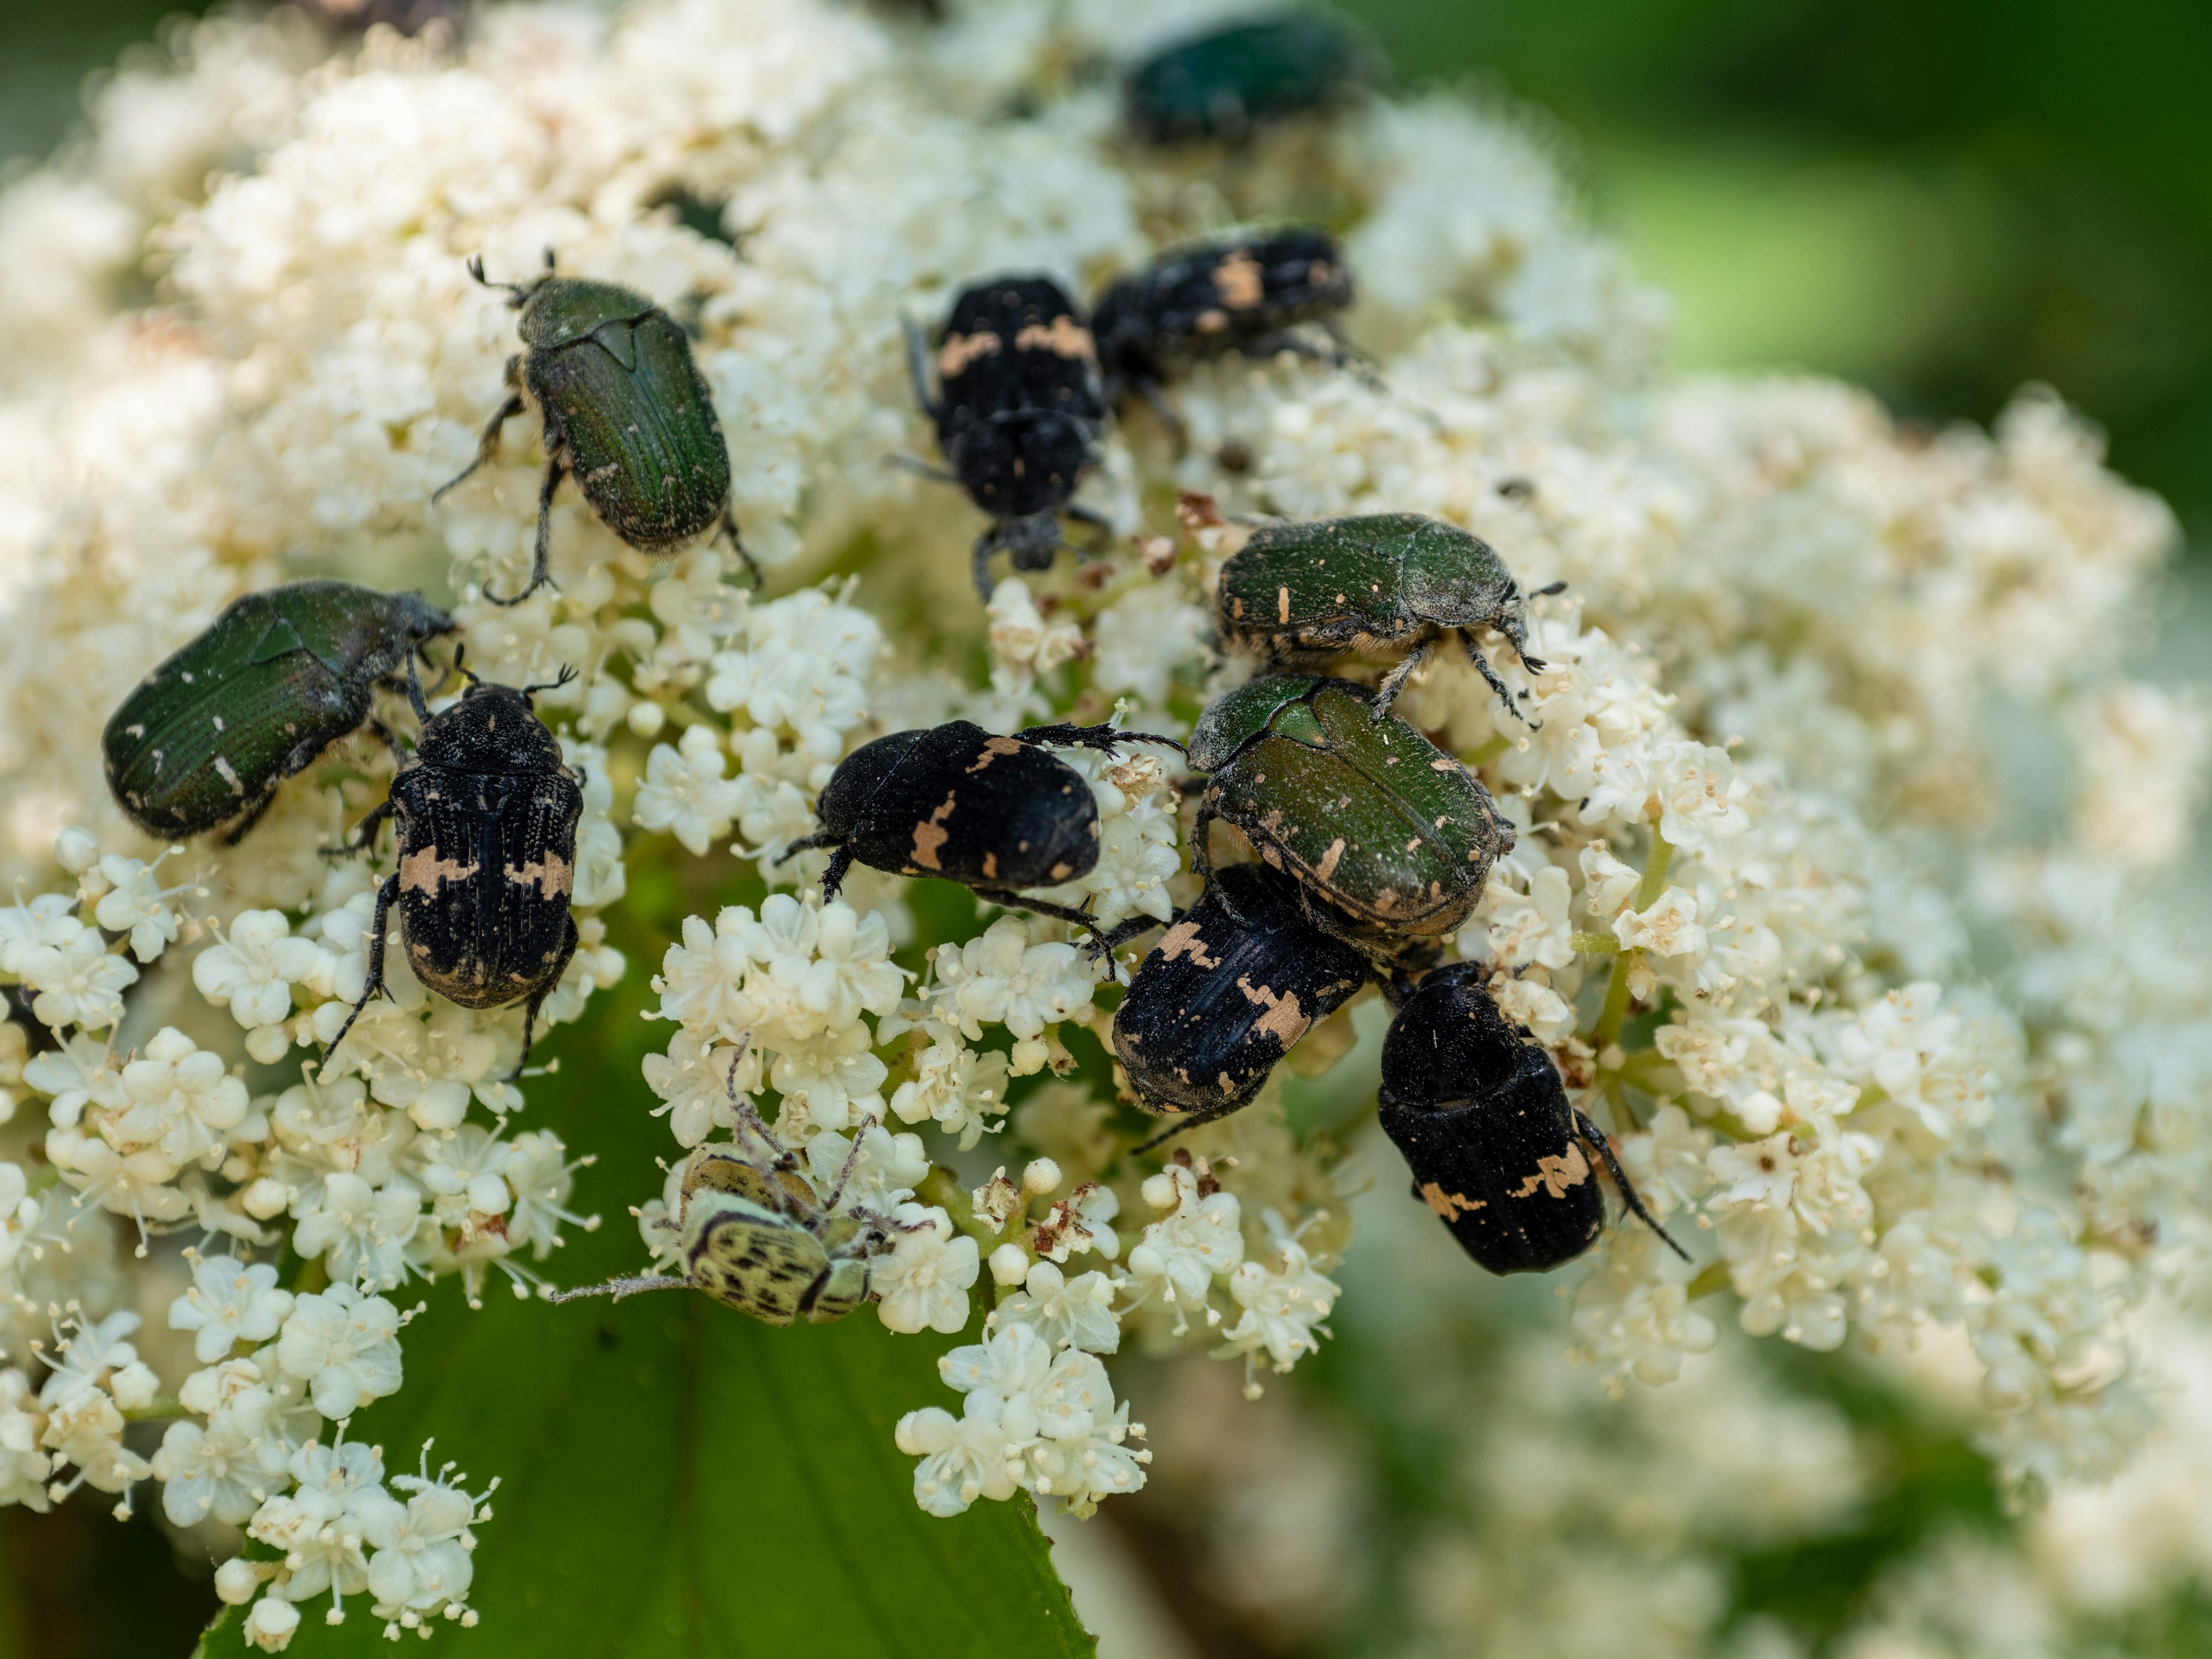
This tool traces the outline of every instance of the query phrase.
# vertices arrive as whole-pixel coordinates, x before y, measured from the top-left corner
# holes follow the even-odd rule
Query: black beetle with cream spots
[[[373,691],[396,684],[398,672],[427,639],[453,631],[453,618],[415,593],[389,593],[336,580],[294,582],[237,599],[202,633],[158,665],[118,707],[103,732],[103,759],[110,790],[122,811],[149,836],[162,839],[186,838],[235,821],[225,841],[234,845],[268,808],[280,783],[313,764],[333,744],[367,724],[396,749],[391,732],[372,719]]]
[[[1316,928],[1307,919],[1301,887],[1293,878],[1258,863],[1219,869],[1198,903],[1179,915],[1139,965],[1115,1017],[1111,1042],[1142,1107],[1188,1127],[1237,1111],[1255,1098],[1275,1066],[1315,1024],[1332,1013],[1363,987],[1369,975],[1368,958],[1358,950]]]
[[[1491,969],[1483,964],[1462,962],[1429,973],[1401,1006],[1382,1047],[1378,1121],[1413,1170],[1414,1196],[1427,1203],[1474,1261],[1495,1273],[1550,1270],[1583,1254],[1603,1229],[1604,1206],[1590,1153],[1604,1164],[1628,1206],[1680,1255],[1637,1195],[1601,1130],[1568,1102],[1563,1080],[1545,1048],[1504,1014],[1486,988]]]
[[[979,593],[990,597],[989,560],[1003,546],[1018,570],[1048,569],[1064,540],[1060,520],[1063,514],[1104,531],[1104,521],[1070,501],[1091,465],[1106,410],[1093,337],[1064,289],[1047,276],[995,277],[961,291],[936,345],[937,391],[930,389],[929,350],[921,330],[909,321],[906,329],[910,374],[917,399],[933,422],[951,477],[994,521],[973,546],[973,574]]]
[[[1177,248],[1105,289],[1094,307],[1093,327],[1109,402],[1131,391],[1142,396],[1178,434],[1182,422],[1164,401],[1162,387],[1174,364],[1233,352],[1259,358],[1285,349],[1334,363],[1346,362],[1350,352],[1334,336],[1334,319],[1353,300],[1351,276],[1334,238],[1316,227],[1292,227],[1233,236]],[[1317,341],[1295,331],[1299,324],[1318,323],[1326,337]]]
[[[557,741],[532,710],[531,696],[547,686],[512,687],[472,681],[460,701],[432,716],[411,674],[408,690],[423,730],[416,756],[394,778],[389,795],[358,827],[355,848],[371,846],[385,817],[395,821],[399,868],[379,890],[368,948],[369,974],[362,994],[325,1055],[335,1050],[371,998],[384,990],[385,943],[390,911],[398,907],[408,965],[426,988],[465,1007],[488,1008],[526,1002],[521,1055],[526,1060],[539,1007],[562,975],[578,944],[578,931],[569,909],[582,792],[562,763]]]
[[[1040,745],[1049,743],[1111,750],[1126,740],[1173,744],[1173,740],[1099,726],[1037,726],[1012,736],[995,735],[969,721],[957,720],[941,726],[892,733],[863,745],[842,761],[817,799],[820,832],[793,844],[787,856],[821,848],[834,849],[822,884],[825,898],[834,898],[854,861],[895,874],[953,879],[995,902],[1093,927],[1090,916],[1081,910],[1024,896],[1019,890],[1060,884],[1089,874],[1098,859],[1100,823],[1091,788],[1079,772]],[[1136,917],[1100,938],[1106,950],[1156,922]]]

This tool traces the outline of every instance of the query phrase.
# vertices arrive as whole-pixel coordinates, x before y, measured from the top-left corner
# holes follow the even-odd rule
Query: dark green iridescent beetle
[[[1239,139],[1269,120],[1341,106],[1385,77],[1387,67],[1370,40],[1343,19],[1316,9],[1294,9],[1230,23],[1175,42],[1131,69],[1123,89],[1127,121],[1138,137],[1157,143],[1214,138]]]
[[[550,249],[547,275],[529,285],[489,283],[479,258],[467,266],[478,283],[507,290],[526,349],[506,365],[509,396],[486,426],[475,461],[432,495],[434,502],[497,454],[504,422],[531,407],[539,415],[547,465],[540,492],[532,574],[522,592],[492,603],[517,605],[550,580],[550,508],[563,472],[573,472],[594,514],[625,544],[653,555],[669,555],[712,528],[725,530],[757,583],[760,573],[738,538],[729,506],[731,465],[718,416],[683,327],[649,299],[612,283],[554,276]]]
[[[397,750],[390,732],[372,719],[373,690],[397,684],[398,673],[424,640],[453,631],[453,618],[415,593],[387,593],[341,580],[303,580],[240,597],[201,634],[161,664],[118,705],[102,733],[106,781],[119,807],[143,830],[159,840],[190,837],[238,819],[225,842],[235,845],[268,807],[280,782],[309,767],[332,744],[367,724]]]
[[[1209,775],[1193,833],[1193,871],[1208,877],[1207,831],[1216,816],[1238,828],[1265,862],[1295,877],[1320,904],[1308,907],[1316,925],[1375,954],[1395,957],[1406,943],[1433,939],[1455,931],[1474,908],[1494,859],[1512,848],[1515,830],[1469,769],[1396,716],[1373,717],[1374,692],[1350,682],[1313,676],[1273,676],[1250,682],[1218,698],[1202,714],[1189,744],[1191,768]]]
[[[1308,667],[1346,653],[1413,647],[1377,687],[1373,717],[1384,718],[1402,686],[1438,638],[1453,635],[1510,712],[1526,720],[1474,639],[1476,629],[1488,629],[1504,636],[1529,672],[1544,672],[1546,663],[1528,654],[1526,602],[1504,562],[1488,544],[1457,526],[1417,514],[1394,514],[1266,526],[1224,565],[1216,598],[1217,626],[1225,643],[1265,650],[1270,666]]]

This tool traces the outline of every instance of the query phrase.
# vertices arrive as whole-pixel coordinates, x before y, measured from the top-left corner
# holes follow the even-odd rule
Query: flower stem
[[[194,1414],[179,1400],[161,1395],[145,1407],[125,1411],[120,1413],[126,1421],[133,1422],[182,1418]]]

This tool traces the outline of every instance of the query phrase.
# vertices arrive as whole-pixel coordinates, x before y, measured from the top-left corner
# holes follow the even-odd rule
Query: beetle
[[[480,257],[471,258],[467,268],[478,283],[507,290],[526,350],[508,359],[505,377],[510,393],[484,428],[475,460],[432,495],[434,503],[498,454],[505,422],[531,408],[539,415],[547,465],[540,489],[532,574],[523,592],[506,599],[484,595],[497,605],[515,605],[549,581],[551,505],[563,474],[572,472],[593,512],[624,544],[655,556],[669,555],[711,528],[726,532],[757,585],[761,574],[738,538],[730,506],[731,466],[721,425],[684,328],[651,299],[612,283],[553,275],[553,253],[547,250],[547,274],[529,285],[489,282]]]
[[[556,1303],[604,1293],[616,1297],[653,1290],[691,1288],[774,1326],[788,1326],[802,1315],[811,1323],[840,1319],[869,1297],[870,1259],[887,1248],[896,1236],[929,1224],[902,1223],[860,1206],[842,1207],[843,1194],[859,1160],[862,1139],[858,1134],[830,1194],[821,1197],[806,1180],[799,1161],[763,1122],[752,1104],[735,1091],[735,1060],[728,1088],[741,1139],[749,1133],[767,1152],[764,1164],[735,1145],[702,1146],[689,1157],[682,1179],[678,1217],[659,1224],[678,1234],[684,1274],[623,1278],[553,1295]],[[862,1134],[875,1121],[862,1119]]]
[[[1427,1204],[1474,1260],[1493,1273],[1549,1270],[1583,1254],[1603,1228],[1604,1206],[1585,1147],[1597,1153],[1629,1208],[1685,1261],[1688,1257],[1653,1218],[1620,1164],[1608,1139],[1585,1114],[1570,1107],[1563,1079],[1543,1046],[1504,1016],[1486,988],[1489,968],[1463,961],[1430,972],[1403,1002],[1384,1040],[1378,1121],[1413,1171],[1414,1195]]]
[[[103,764],[110,792],[125,814],[149,836],[161,839],[187,838],[237,819],[224,842],[235,845],[269,807],[281,782],[311,766],[331,744],[367,724],[396,752],[397,740],[372,714],[374,690],[397,684],[396,672],[428,639],[454,631],[453,617],[413,592],[389,593],[343,581],[314,579],[248,594],[233,601],[207,629],[160,664],[115,709],[102,734]]]
[[[974,544],[973,573],[978,592],[989,599],[989,559],[1003,546],[1018,570],[1045,570],[1066,540],[1059,520],[1063,514],[1103,532],[1111,529],[1100,516],[1070,502],[1091,464],[1106,410],[1093,336],[1064,289],[1048,276],[1007,276],[974,284],[959,293],[934,350],[938,391],[930,391],[929,346],[911,319],[905,323],[909,374],[919,404],[933,422],[951,477],[994,521]]]
[[[1198,902],[1179,915],[1138,968],[1112,1022],[1112,1045],[1144,1109],[1194,1125],[1228,1115],[1250,1103],[1275,1066],[1314,1024],[1328,1017],[1362,988],[1370,975],[1364,954],[1316,927],[1306,917],[1297,881],[1260,863],[1218,869]]]
[[[1297,9],[1230,24],[1176,41],[1129,70],[1123,87],[1126,119],[1138,137],[1154,143],[1246,137],[1261,123],[1341,106],[1382,78],[1386,65],[1367,37],[1340,19],[1319,10]]]
[[[1121,742],[1151,742],[1182,749],[1174,739],[1103,726],[1040,725],[1011,736],[994,735],[969,721],[956,721],[889,734],[865,744],[842,761],[817,800],[820,832],[792,843],[784,857],[823,848],[833,849],[822,881],[824,901],[835,899],[853,862],[905,876],[943,878],[963,884],[994,902],[1076,923],[1093,931],[1093,949],[1108,951],[1158,921],[1135,916],[1103,934],[1087,912],[1030,896],[1017,890],[1078,880],[1096,867],[1101,831],[1095,797],[1081,774],[1040,745],[1049,743],[1112,750]]]
[[[352,842],[356,852],[372,846],[386,817],[395,820],[399,867],[378,890],[368,950],[368,975],[360,998],[323,1055],[325,1066],[372,997],[385,990],[385,947],[389,913],[397,905],[409,966],[424,986],[462,1006],[482,1009],[526,1001],[521,1053],[513,1076],[520,1076],[532,1042],[538,1010],[568,965],[580,936],[569,908],[582,791],[562,762],[557,740],[535,714],[530,698],[574,678],[573,669],[551,684],[516,688],[471,679],[460,700],[433,716],[411,672],[407,690],[422,729],[415,757],[395,775],[387,798],[364,817]]]
[[[1224,694],[1205,710],[1190,740],[1188,759],[1194,772],[1208,775],[1193,833],[1192,868],[1204,878],[1210,872],[1207,835],[1217,816],[1241,830],[1266,862],[1293,876],[1322,902],[1308,909],[1316,925],[1354,944],[1392,956],[1404,945],[1455,931],[1479,902],[1492,863],[1513,846],[1515,831],[1471,771],[1395,715],[1373,716],[1374,692],[1349,682],[1310,674],[1258,678]]]
[[[1547,664],[1527,653],[1527,605],[1510,571],[1491,545],[1457,526],[1417,514],[1390,514],[1263,526],[1223,567],[1215,601],[1217,629],[1224,642],[1266,650],[1271,666],[1304,665],[1338,654],[1411,645],[1411,651],[1377,686],[1372,718],[1384,719],[1404,684],[1439,638],[1452,635],[1515,718],[1524,719],[1474,635],[1486,627],[1504,636],[1529,672],[1544,672]],[[1539,591],[1547,595],[1564,589],[1561,582]]]
[[[1334,238],[1316,227],[1295,227],[1206,241],[1175,250],[1106,289],[1093,308],[1093,327],[1109,404],[1128,390],[1139,393],[1178,434],[1182,422],[1165,402],[1161,390],[1171,362],[1236,351],[1263,358],[1285,349],[1341,363],[1346,350],[1334,337],[1334,318],[1352,302],[1352,277]],[[1332,333],[1333,349],[1323,350],[1290,331],[1306,322],[1319,322]]]

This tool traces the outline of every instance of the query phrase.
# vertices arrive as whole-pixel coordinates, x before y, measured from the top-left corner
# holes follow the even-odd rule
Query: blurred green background
[[[1382,36],[1404,82],[1462,82],[1528,102],[1553,129],[1599,219],[1676,302],[1675,362],[1681,368],[1788,367],[1831,373],[1869,386],[1902,414],[1928,421],[1989,420],[2022,383],[2047,380],[2106,428],[2118,470],[2167,495],[2201,550],[2212,544],[2212,106],[2199,82],[2212,54],[2212,8],[2201,0],[2115,0],[2096,8],[2037,0],[1346,0]],[[42,1658],[181,1650],[208,1602],[206,1588],[169,1576],[167,1544],[144,1520],[127,1529],[127,1563],[104,1516],[80,1504],[38,1528],[0,1515],[0,1547],[29,1604],[0,1624],[36,1632]],[[0,167],[27,167],[67,135],[84,81],[177,9],[157,0],[0,1]],[[1966,1499],[1936,1480],[1912,1486],[1951,1510],[1990,1519],[1986,1481],[1969,1468]],[[1790,1578],[1863,1587],[1874,1565],[1856,1562]],[[1915,1533],[1890,1516],[1882,1549],[1894,1551]],[[2175,641],[2183,654],[2201,651],[2201,630]]]

